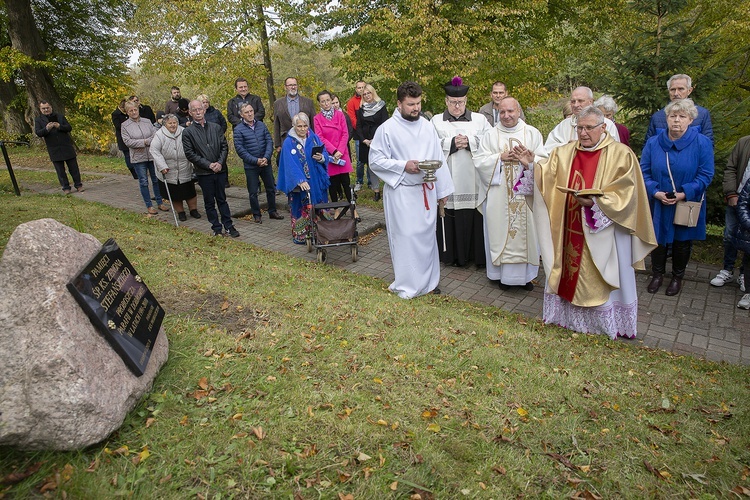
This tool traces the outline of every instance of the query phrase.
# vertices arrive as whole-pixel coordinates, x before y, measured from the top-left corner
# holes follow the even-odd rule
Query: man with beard
[[[39,106],[41,115],[35,119],[35,132],[37,136],[44,138],[50,159],[55,169],[64,194],[70,194],[71,186],[65,168],[66,162],[74,183],[77,192],[83,192],[82,183],[75,150],[70,134],[72,128],[63,114],[54,113],[51,104],[46,101],[41,101]]]
[[[274,142],[274,146],[277,153],[281,150],[282,144],[292,126],[292,117],[301,112],[305,112],[311,121],[310,129],[314,131],[312,117],[316,114],[313,100],[299,95],[297,79],[293,77],[287,77],[285,80],[285,87],[286,95],[276,100],[273,105],[274,113],[274,129],[273,134]]]
[[[439,201],[443,203],[454,190],[453,184],[436,131],[430,122],[420,116],[422,89],[417,83],[406,81],[397,88],[397,112],[378,128],[370,145],[369,161],[372,171],[384,181],[384,208],[389,245],[395,277],[389,288],[401,298],[408,299],[429,293],[439,293],[440,265],[435,231]],[[436,171],[437,181],[425,183],[418,165],[421,160],[437,160],[443,165]]]
[[[522,145],[533,153],[535,162],[545,157],[542,134],[535,128],[527,124],[520,118],[521,109],[517,99],[506,97],[500,101],[498,108],[498,122],[494,128],[483,136],[474,158],[479,184],[479,209],[484,217],[484,235],[486,258],[486,270],[488,279],[496,281],[501,289],[506,290],[512,286],[522,286],[527,290],[533,290],[532,280],[539,274],[539,251],[535,226],[530,206],[526,203],[526,197],[513,190],[524,168],[513,153],[514,147]]]
[[[446,110],[441,114],[435,115],[431,120],[440,138],[442,150],[451,174],[455,189],[448,199],[445,207],[446,215],[444,222],[438,230],[438,240],[441,261],[447,265],[463,267],[473,260],[478,267],[485,267],[485,258],[482,214],[477,210],[478,202],[476,172],[472,157],[477,150],[481,139],[491,128],[483,114],[471,112],[467,107],[467,94],[470,88],[457,76],[444,85]]]
[[[165,115],[170,114],[177,114],[179,107],[179,101],[182,97],[181,95],[180,88],[176,86],[171,86],[171,96],[169,100],[165,103],[164,112]]]
[[[227,120],[235,127],[243,121],[240,112],[240,108],[243,103],[250,103],[255,111],[255,121],[263,121],[265,114],[265,109],[259,96],[249,93],[248,81],[241,77],[236,79],[234,85],[237,92],[237,95],[229,100],[227,104]]]

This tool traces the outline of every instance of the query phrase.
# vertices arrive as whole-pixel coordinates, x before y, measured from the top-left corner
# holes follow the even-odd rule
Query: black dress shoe
[[[668,296],[672,296],[676,295],[680,292],[682,283],[682,279],[677,276],[673,277],[668,286],[665,293]]]
[[[653,294],[657,292],[660,288],[663,282],[663,274],[654,274],[650,282],[647,287],[647,292]]]
[[[507,285],[503,283],[500,281],[498,281],[498,286],[500,290],[506,291],[510,289],[510,285]]]
[[[439,287],[437,287],[430,292],[431,294],[440,295],[441,293],[441,291]]]
[[[524,285],[523,286],[524,289],[528,291],[533,291],[534,287],[534,284],[531,282],[529,282]]]
[[[200,219],[201,217],[201,215],[197,209],[194,209],[190,210],[190,216],[196,219]]]
[[[381,199],[381,194],[378,190],[377,192],[374,192],[373,200],[376,202],[380,201]]]
[[[279,212],[273,212],[268,214],[270,219],[279,220],[283,220],[284,218],[285,217],[281,215],[277,213]]]
[[[184,211],[182,212],[178,212],[178,219],[181,221],[186,221],[187,219],[186,213]]]
[[[262,220],[260,215],[254,215],[254,222],[258,224],[262,224]]]

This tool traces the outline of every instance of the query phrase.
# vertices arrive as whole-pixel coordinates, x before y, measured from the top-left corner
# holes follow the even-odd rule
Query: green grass
[[[597,336],[579,335],[504,312],[439,295],[404,301],[391,295],[382,281],[278,254],[229,239],[217,239],[76,198],[0,195],[0,248],[18,223],[51,215],[102,240],[114,236],[167,311],[165,328],[170,341],[170,358],[155,381],[153,392],[134,409],[117,432],[101,444],[76,452],[26,452],[0,448],[0,478],[39,464],[37,473],[0,491],[10,498],[38,497],[44,484],[55,483],[51,496],[73,498],[335,498],[350,494],[355,498],[405,498],[420,492],[423,498],[566,497],[587,492],[606,498],[680,497],[709,498],[728,496],[734,487],[750,488],[749,369],[658,352]]]

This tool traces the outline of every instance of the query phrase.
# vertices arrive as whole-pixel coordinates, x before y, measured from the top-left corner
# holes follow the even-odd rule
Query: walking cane
[[[443,240],[443,252],[447,252],[446,239],[446,233],[444,221],[445,219],[445,202],[438,202],[439,215],[441,219],[441,224]]]
[[[172,200],[171,195],[168,184],[166,179],[166,175],[162,174],[164,177],[164,182],[171,208],[176,226],[177,227],[179,227],[179,224]]]

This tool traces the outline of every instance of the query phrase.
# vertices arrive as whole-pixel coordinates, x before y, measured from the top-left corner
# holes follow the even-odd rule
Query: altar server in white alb
[[[448,197],[446,204],[446,216],[444,222],[437,231],[440,260],[447,265],[463,267],[473,260],[478,267],[485,267],[485,257],[482,215],[477,209],[478,200],[476,172],[474,166],[472,156],[477,150],[482,136],[491,128],[484,115],[467,110],[467,94],[470,88],[457,76],[444,85],[446,109],[442,114],[434,116],[431,121],[437,131],[455,188],[454,193]],[[443,251],[443,239],[445,239],[445,251]]]
[[[539,269],[539,252],[537,235],[532,212],[525,196],[513,190],[524,169],[513,150],[516,146],[523,146],[534,154],[534,162],[546,157],[543,145],[543,136],[537,129],[527,124],[520,118],[521,108],[517,100],[509,96],[502,99],[499,104],[499,119],[495,127],[483,136],[474,158],[479,184],[479,207],[484,217],[484,235],[486,258],[486,272],[489,279],[497,282],[501,289],[506,290],[512,286],[521,286],[530,291],[534,287],[532,280],[537,277]]]
[[[438,201],[444,201],[455,189],[447,167],[436,131],[429,121],[420,116],[422,88],[416,82],[404,82],[397,88],[397,112],[378,128],[370,146],[369,161],[371,169],[385,184],[383,195],[386,226],[395,278],[389,289],[401,298],[408,299],[429,293],[439,293],[440,265],[435,231],[438,209]],[[443,164],[436,172],[437,182],[423,183],[423,172],[419,170],[418,163],[425,160],[437,160]]]
[[[584,86],[575,88],[571,94],[570,103],[573,114],[559,123],[548,135],[545,145],[545,150],[548,155],[555,148],[559,146],[574,142],[578,139],[577,128],[578,115],[583,108],[593,105],[593,91],[589,88]],[[615,123],[605,117],[606,131],[614,141],[620,142],[620,138]]]

